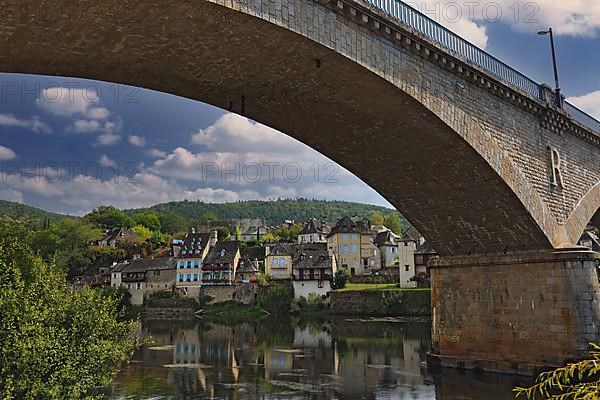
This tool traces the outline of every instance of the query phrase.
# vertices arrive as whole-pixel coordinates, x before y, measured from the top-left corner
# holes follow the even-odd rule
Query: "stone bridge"
[[[142,2],[130,0],[63,1],[0,0],[0,71],[90,78],[148,88],[194,99],[236,112],[288,134],[335,160],[369,184],[395,206],[427,237],[441,256],[433,267],[433,353],[441,364],[530,374],[537,366],[555,364],[584,355],[588,342],[599,340],[600,296],[592,253],[575,246],[588,221],[600,219],[600,123],[568,104],[556,109],[551,89],[533,82],[395,0],[367,2],[362,0],[185,0]]]

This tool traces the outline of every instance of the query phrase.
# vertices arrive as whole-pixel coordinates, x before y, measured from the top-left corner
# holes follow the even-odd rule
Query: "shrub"
[[[259,297],[259,304],[263,309],[272,314],[285,314],[290,312],[293,296],[293,290],[287,286],[281,285],[272,285],[263,290]]]
[[[344,288],[349,280],[350,277],[348,272],[346,268],[339,268],[335,273],[333,279],[331,283],[332,287],[333,290],[342,289]]]

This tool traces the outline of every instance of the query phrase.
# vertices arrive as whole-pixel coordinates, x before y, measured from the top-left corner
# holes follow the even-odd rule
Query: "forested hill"
[[[345,215],[371,218],[373,212],[379,212],[385,215],[390,214],[397,214],[405,226],[409,225],[404,218],[397,211],[379,206],[343,201],[333,201],[298,199],[285,199],[272,201],[244,201],[228,203],[205,203],[197,201],[184,201],[159,204],[144,210],[153,211],[160,215],[175,214],[192,223],[202,219],[209,215],[216,219],[254,218],[264,218],[267,224],[272,225],[279,223],[285,219],[301,222],[309,218],[326,218],[329,223],[333,223]],[[127,210],[132,212],[141,210]]]
[[[69,216],[50,212],[37,208],[19,203],[2,200],[0,200],[0,216],[7,216],[21,221],[26,223],[35,224],[43,224],[46,222],[53,223]]]

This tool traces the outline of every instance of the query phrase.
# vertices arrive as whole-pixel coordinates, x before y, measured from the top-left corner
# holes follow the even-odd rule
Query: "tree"
[[[373,212],[371,216],[371,224],[376,225],[384,225],[385,221],[384,216],[381,212]]]
[[[600,398],[600,347],[592,343],[591,348],[592,359],[587,360],[583,360],[549,372],[545,372],[539,375],[534,385],[528,388],[518,387],[514,389],[517,398],[523,397],[529,399],[583,400]]]
[[[132,228],[134,232],[138,235],[141,241],[144,242],[148,241],[152,236],[152,231],[146,227],[142,225],[137,225]]]
[[[84,219],[104,229],[118,228],[121,227],[129,228],[135,225],[134,224],[133,219],[124,212],[112,206],[100,206],[92,211],[92,212],[84,216]]]
[[[161,231],[161,222],[159,217],[156,213],[152,212],[137,212],[132,215],[133,224],[137,225],[141,225],[147,228],[152,231]]]
[[[279,236],[273,236],[275,235],[271,232],[268,232],[260,238],[259,242],[262,243],[271,243],[276,242],[280,240]]]
[[[331,283],[332,289],[336,290],[339,289],[343,289],[346,285],[350,277],[350,276],[346,268],[338,268],[335,273]]]
[[[226,227],[220,226],[214,229],[217,231],[217,237],[219,241],[224,240],[229,240],[231,236],[230,233],[229,229]]]
[[[187,231],[188,225],[186,219],[177,213],[166,211],[158,214],[162,232],[170,234],[174,234]]]
[[[275,314],[282,315],[289,313],[294,295],[293,294],[293,290],[289,287],[282,285],[272,285],[262,292],[259,298],[259,303],[261,307],[270,313]]]
[[[92,289],[73,291],[67,284],[62,273],[44,263],[34,255],[24,238],[28,236],[19,229],[0,225],[0,344],[0,399],[92,399],[91,394],[97,387],[108,384],[121,363],[130,358],[134,349],[134,323],[119,320],[119,301],[116,297],[103,295],[100,291]]]
[[[384,221],[384,225],[388,228],[393,232],[399,235],[403,234],[403,226],[401,221],[397,214],[389,214],[385,216]]]

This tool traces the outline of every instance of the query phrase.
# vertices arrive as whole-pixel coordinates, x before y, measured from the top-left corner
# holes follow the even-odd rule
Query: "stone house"
[[[381,265],[386,274],[397,276],[401,287],[405,288],[416,287],[416,282],[410,280],[415,276],[415,262],[414,253],[416,249],[416,241],[412,239],[409,235],[405,234],[401,236],[394,234],[391,230],[378,232],[373,242],[379,247],[381,258]]]
[[[298,244],[323,243],[328,242],[326,237],[330,231],[330,227],[326,225],[325,221],[319,221],[313,218],[311,218],[304,224],[303,228],[299,234],[298,239]]]
[[[222,285],[232,285],[235,281],[236,271],[241,257],[240,250],[240,241],[219,241],[211,248],[202,263],[201,270],[201,286]]]
[[[265,262],[265,274],[271,276],[273,279],[278,280],[291,279],[292,271],[292,251],[291,247],[280,243],[276,243],[271,245],[267,245],[265,251],[266,251]]]
[[[97,246],[104,247],[118,248],[123,242],[136,242],[140,241],[140,239],[133,229],[123,228],[111,228],[113,229],[106,230],[101,238],[96,242]]]
[[[346,216],[339,220],[327,236],[327,245],[329,250],[335,255],[339,267],[347,269],[350,275],[367,275],[373,273],[381,268],[381,260],[378,247],[374,244],[370,224],[367,219],[355,221]]]
[[[235,276],[235,281],[238,283],[253,283],[257,282],[260,272],[258,265],[247,257],[241,257],[239,261]]]
[[[425,241],[422,245],[418,246],[414,253],[415,265],[415,270],[416,274],[423,273],[429,274],[429,269],[428,264],[437,254],[430,244],[429,242]]]
[[[292,262],[292,266],[293,272],[292,276],[294,292],[294,296],[297,298],[303,297],[308,299],[309,295],[312,293],[322,296],[326,296],[331,290],[331,286],[330,282],[337,267],[335,257],[329,254],[327,250],[304,250],[298,253],[294,258]]]
[[[143,259],[139,258],[131,261],[117,264],[111,272],[111,286],[116,287],[124,287],[131,295],[131,304],[136,305],[142,304],[147,297],[153,293],[161,291],[170,291],[174,289],[176,273],[176,260],[170,256],[163,258],[155,258]]]

